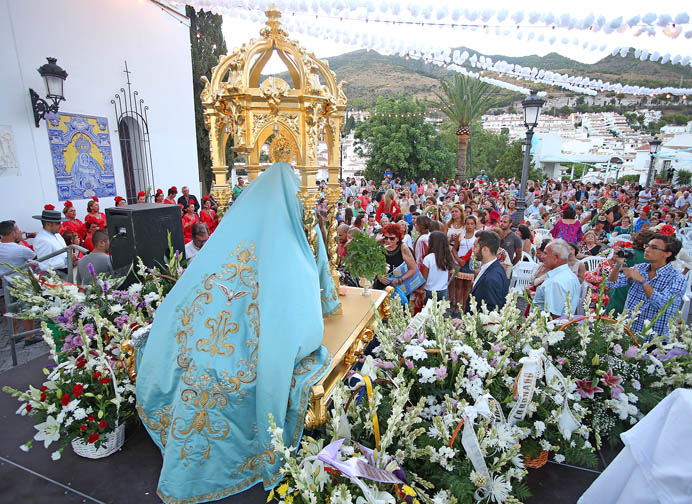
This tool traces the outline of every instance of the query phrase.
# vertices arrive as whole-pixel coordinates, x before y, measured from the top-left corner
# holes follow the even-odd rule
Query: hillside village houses
[[[614,112],[596,113],[575,113],[566,118],[543,115],[537,127],[532,148],[532,154],[537,167],[543,167],[548,177],[571,176],[563,165],[581,163],[592,165],[586,177],[595,181],[615,180],[616,176],[636,174],[640,176],[640,182],[644,183],[649,169],[650,158],[648,141],[652,137],[646,133],[634,131],[629,125],[625,117]],[[657,172],[663,169],[673,174],[676,170],[692,170],[692,121],[684,126],[663,126],[659,135],[663,142],[661,150],[655,161],[655,168]],[[521,140],[525,134],[522,114],[483,115],[482,124],[484,129],[509,135],[510,140]],[[646,122],[660,120],[660,111],[641,110],[637,112],[645,115]]]

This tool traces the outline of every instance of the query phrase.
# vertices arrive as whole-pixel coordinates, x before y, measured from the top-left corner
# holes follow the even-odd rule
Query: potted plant
[[[360,232],[356,232],[352,240],[348,243],[346,256],[344,259],[344,264],[352,276],[358,278],[363,291],[362,295],[369,295],[369,290],[376,275],[382,275],[386,273],[386,261],[383,247],[376,240],[365,233]]]

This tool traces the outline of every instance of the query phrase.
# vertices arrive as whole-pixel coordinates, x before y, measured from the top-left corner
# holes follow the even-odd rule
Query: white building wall
[[[30,217],[39,213],[45,203],[63,209],[58,199],[45,120],[35,128],[29,93],[30,87],[45,99],[45,86],[36,69],[45,63],[48,56],[57,58],[57,63],[70,74],[64,84],[65,101],[60,104],[60,111],[108,118],[117,194],[125,197],[125,187],[115,111],[110,101],[126,83],[123,62],[127,60],[133,90],[137,90],[147,106],[155,185],[165,191],[170,186],[189,186],[193,194],[199,195],[200,187],[197,165],[189,28],[180,17],[147,0],[119,0],[115,1],[65,0],[50,2],[39,0],[0,0],[0,125],[12,127],[20,176],[0,177],[3,199],[0,205],[0,220],[15,219],[25,231],[37,230],[41,225]],[[79,219],[85,216],[87,200],[74,201]],[[114,204],[111,198],[101,198],[101,210]]]

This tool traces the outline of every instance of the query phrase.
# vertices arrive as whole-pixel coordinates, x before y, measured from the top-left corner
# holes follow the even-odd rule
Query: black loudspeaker
[[[182,227],[182,219],[180,207],[176,205],[149,203],[144,203],[118,207],[109,208],[105,210],[107,221],[113,269],[118,273],[132,265],[136,268],[137,262],[137,257],[141,258],[144,264],[150,268],[164,263],[168,255],[168,233],[170,233],[173,249],[184,253],[184,243]]]

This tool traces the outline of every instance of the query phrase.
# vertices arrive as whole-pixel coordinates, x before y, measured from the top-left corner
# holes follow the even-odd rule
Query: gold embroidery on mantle
[[[162,444],[168,435],[181,442],[180,459],[186,467],[194,459],[201,465],[210,458],[214,442],[225,439],[230,431],[230,422],[221,415],[214,420],[211,411],[221,410],[230,403],[229,394],[235,394],[239,401],[248,394],[240,389],[243,383],[250,383],[255,380],[260,327],[259,321],[260,311],[257,301],[259,290],[255,266],[257,262],[253,242],[240,242],[219,273],[208,275],[203,282],[204,290],[180,310],[180,324],[176,336],[178,347],[177,365],[183,370],[182,381],[184,387],[179,398],[189,406],[180,410],[186,417],[178,416],[171,420],[169,412],[166,418],[159,415],[158,420],[146,418],[145,422],[152,430],[161,430]],[[208,369],[200,369],[191,357],[192,350],[188,344],[195,337],[194,348],[211,356],[232,356],[237,348],[227,340],[230,336],[239,332],[239,324],[233,321],[232,306],[235,299],[251,295],[251,301],[243,312],[250,332],[244,346],[250,351],[248,359],[240,359],[233,365],[234,375],[227,370],[218,374]],[[210,330],[208,334],[193,325],[196,314],[202,314],[202,305],[208,305],[219,292],[225,299],[225,304],[229,307],[206,319],[203,326]],[[185,419],[190,412],[194,412],[190,420]],[[200,335],[196,337],[195,328]]]

